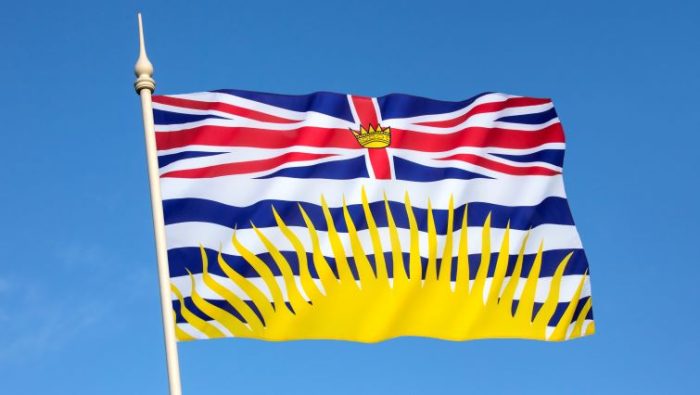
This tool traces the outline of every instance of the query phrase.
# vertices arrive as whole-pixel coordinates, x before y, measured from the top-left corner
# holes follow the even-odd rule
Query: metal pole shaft
[[[159,177],[152,105],[152,93],[155,89],[155,83],[152,78],[153,68],[146,55],[141,17],[138,13],[140,46],[140,54],[135,67],[137,77],[135,88],[140,97],[141,101],[150,187],[151,202],[157,259],[162,314],[170,395],[181,395],[181,388],[177,344],[175,333],[175,320],[173,314],[170,287],[170,278],[167,257],[167,252]]]

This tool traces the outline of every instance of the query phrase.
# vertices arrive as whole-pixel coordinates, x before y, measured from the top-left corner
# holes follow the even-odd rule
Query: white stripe
[[[563,275],[558,301],[559,303],[571,301],[582,278],[581,274]],[[204,283],[201,272],[193,275],[198,294],[208,300],[223,300],[223,297],[212,290]],[[243,300],[250,300],[249,296],[229,278],[215,274],[210,274],[215,281],[231,291]],[[546,301],[551,284],[552,277],[540,277],[537,283],[535,298],[535,303],[542,303]],[[191,280],[188,276],[171,277],[171,281],[185,297],[191,296]],[[272,302],[271,292],[262,277],[251,277],[247,279],[268,298]],[[286,285],[282,276],[275,276],[275,280],[282,293],[284,300],[289,301]],[[520,278],[514,296],[514,300],[520,300],[527,278]],[[587,278],[579,298],[590,296],[590,278]],[[304,292],[299,275],[293,277],[301,296],[309,300]],[[488,296],[493,279],[489,276],[484,283],[484,299]],[[502,283],[501,293],[504,291],[510,279],[508,275]],[[323,287],[319,279],[313,279],[317,287],[323,291]],[[176,294],[171,294],[173,300],[177,300]],[[469,287],[473,286],[474,280],[470,280]],[[453,290],[456,285],[453,280],[451,284]]]
[[[173,124],[155,124],[155,132],[174,132],[204,126],[217,126],[234,128],[239,127],[255,128],[273,131],[280,131],[291,130],[303,127],[308,127],[349,129],[355,125],[345,120],[329,116],[321,113],[311,112],[303,113],[307,116],[297,122],[289,123],[283,123],[265,122],[237,116],[217,111],[209,110],[197,110],[187,109],[154,103],[154,109],[186,114],[201,115],[215,115],[227,118],[223,119],[212,118],[192,122]]]
[[[414,207],[426,208],[428,199],[432,201],[433,207],[448,207],[449,197],[454,195],[455,206],[473,202],[487,202],[492,204],[510,206],[532,206],[538,204],[547,197],[566,197],[561,175],[549,177],[529,176],[503,177],[497,180],[481,179],[465,180],[449,179],[432,182],[414,182],[399,180],[370,180],[366,179],[338,180],[293,179],[289,178],[263,179],[243,179],[239,177],[221,177],[206,179],[183,179],[167,178],[161,179],[162,199],[197,198],[210,200],[233,206],[242,207],[251,205],[262,200],[287,200],[320,204],[320,197],[324,195],[330,207],[342,207],[343,196],[349,204],[361,204],[360,190],[364,186],[369,201],[383,201],[385,192],[388,200],[403,202],[407,192]]]
[[[389,147],[390,148],[386,148],[386,151],[389,162],[390,171],[390,175],[391,179],[396,179],[396,176],[394,162],[394,154],[395,150],[394,149]]]
[[[360,119],[358,115],[352,99],[352,95],[347,94],[346,96],[347,98],[349,107],[354,120],[354,129],[359,130],[361,126],[360,123]]]
[[[240,256],[231,243],[234,229],[217,224],[202,222],[186,222],[165,225],[168,249],[202,246],[216,251],[221,250],[225,254]],[[543,224],[531,229],[529,238],[525,248],[525,254],[536,253],[541,240],[545,250],[572,249],[583,248],[575,226],[567,225]],[[254,254],[266,253],[268,250],[255,233],[254,229],[237,229],[236,235],[241,244]],[[264,235],[281,251],[294,251],[293,246],[278,227],[261,228]],[[469,254],[473,254],[482,252],[482,227],[470,223],[468,231]],[[528,231],[510,229],[509,254],[517,254]],[[303,244],[305,250],[309,252],[313,251],[312,241],[307,228],[298,226],[289,226]],[[324,256],[333,257],[334,255],[327,231],[317,231],[321,250]],[[499,251],[505,230],[498,228],[491,228],[491,253]],[[366,253],[371,253],[372,243],[369,229],[357,231],[358,237]],[[422,257],[428,257],[428,233],[419,231],[419,252]],[[384,252],[391,252],[389,228],[378,228]],[[401,245],[405,250],[410,244],[410,233],[408,229],[399,228],[397,231]],[[347,255],[352,255],[349,234],[339,232],[339,238]],[[442,257],[445,235],[437,235],[437,250]],[[453,251],[450,256],[456,256],[459,233],[453,236]]]
[[[204,339],[208,339],[208,337],[190,324],[188,323],[177,323],[177,327],[182,330],[190,336],[196,339],[202,340]],[[207,321],[210,323],[214,324],[216,321],[211,320],[213,321]],[[228,333],[223,331],[222,331],[224,333]]]
[[[376,97],[372,97],[371,99],[376,116],[379,124],[382,124],[383,120],[379,105]]]
[[[364,154],[365,166],[367,170],[370,179],[376,179],[376,176],[374,172],[374,169],[371,162],[370,158],[369,153],[365,153],[367,154]]]

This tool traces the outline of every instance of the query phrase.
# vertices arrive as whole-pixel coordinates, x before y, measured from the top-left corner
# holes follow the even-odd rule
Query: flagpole
[[[175,322],[173,314],[170,287],[170,278],[168,266],[163,212],[159,179],[159,169],[157,159],[152,102],[152,94],[155,89],[155,82],[152,77],[153,73],[153,67],[146,54],[141,14],[138,12],[139,45],[140,43],[139,55],[135,67],[136,80],[134,86],[141,99],[143,122],[145,137],[152,210],[157,259],[163,324],[170,395],[181,395],[181,388],[177,346],[175,334]]]

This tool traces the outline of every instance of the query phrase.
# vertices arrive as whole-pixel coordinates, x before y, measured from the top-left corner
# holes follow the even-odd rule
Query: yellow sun
[[[260,229],[253,228],[280,270],[287,293],[288,305],[271,269],[258,257],[241,244],[234,233],[232,239],[233,247],[259,274],[270,293],[272,301],[252,282],[232,268],[219,252],[217,263],[229,279],[245,293],[255,306],[257,313],[241,298],[214,278],[208,271],[209,261],[202,247],[203,284],[228,303],[240,314],[240,318],[204,299],[200,294],[191,273],[192,301],[196,307],[220,325],[204,320],[187,309],[180,291],[173,283],[170,287],[179,300],[180,313],[191,326],[210,339],[229,336],[270,340],[315,339],[336,339],[366,342],[375,342],[399,336],[418,336],[457,340],[488,338],[524,338],[557,341],[593,334],[595,330],[593,321],[584,328],[584,321],[591,308],[591,298],[587,300],[573,321],[587,274],[582,277],[574,294],[555,328],[548,333],[547,326],[557,307],[564,270],[572,254],[568,254],[559,264],[552,278],[545,302],[534,315],[536,290],[542,263],[543,242],[541,243],[515,309],[513,303],[522,270],[527,235],[521,245],[512,275],[506,278],[509,253],[509,225],[504,233],[490,285],[486,286],[491,257],[490,214],[483,225],[481,261],[474,280],[470,285],[467,211],[462,215],[460,230],[454,230],[454,208],[452,197],[449,202],[447,232],[439,267],[436,227],[430,203],[427,212],[428,263],[424,272],[419,253],[419,231],[408,194],[405,198],[405,209],[409,220],[410,244],[402,247],[386,196],[385,206],[390,238],[382,241],[363,188],[362,204],[372,242],[368,252],[361,243],[355,225],[343,201],[344,218],[359,279],[355,280],[332,216],[323,196],[321,202],[337,272],[336,276],[321,251],[321,244],[316,228],[303,208],[299,206],[312,242],[312,262],[308,262],[307,252],[299,238],[272,208],[277,226],[295,249],[299,265],[299,283],[295,280],[290,264]],[[393,278],[388,277],[383,246],[387,242],[391,245]],[[452,283],[452,252],[455,242],[458,247],[456,281]],[[193,340],[192,336],[176,326],[178,340]],[[404,269],[404,250],[409,250],[408,272]],[[374,253],[376,272],[366,257]],[[310,273],[311,264],[320,278],[315,282]]]

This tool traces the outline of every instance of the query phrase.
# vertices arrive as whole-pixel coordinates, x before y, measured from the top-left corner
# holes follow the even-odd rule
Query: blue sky
[[[698,387],[700,341],[698,309],[698,197],[700,193],[700,98],[699,2],[531,2],[449,1],[374,1],[231,2],[227,1],[172,2],[5,2],[0,13],[0,105],[4,171],[0,172],[0,394],[164,394],[167,388],[154,249],[139,102],[133,91],[133,64],[136,58],[136,10],[144,12],[148,48],[160,94],[231,88],[290,93],[324,90],[371,95],[399,92],[450,100],[463,99],[486,90],[553,98],[567,135],[566,177],[569,200],[591,264],[597,335],[563,344],[525,341],[480,341],[456,343],[436,340],[404,338],[373,345],[326,341],[272,343],[248,340],[218,340],[186,343],[179,347],[184,391],[188,394],[319,393],[687,393]]]

